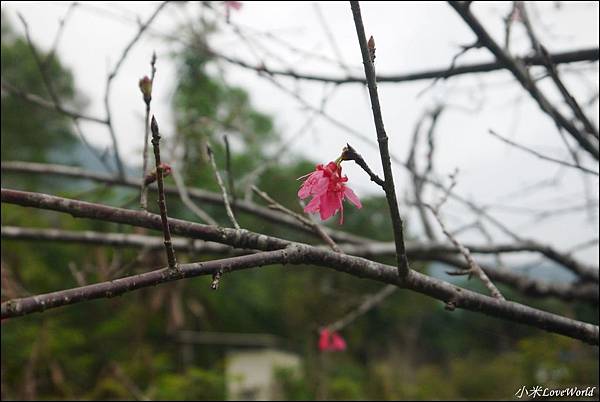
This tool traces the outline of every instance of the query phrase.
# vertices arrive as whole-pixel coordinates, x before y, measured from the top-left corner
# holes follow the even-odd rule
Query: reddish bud
[[[141,93],[142,91],[144,102],[147,104],[149,104],[152,98],[152,80],[146,76],[143,77],[143,78],[139,80],[139,86]]]
[[[373,63],[375,59],[375,50],[376,50],[375,46],[375,42],[373,37],[372,35],[368,41],[368,49],[370,58]]]
[[[170,175],[172,170],[171,166],[166,163],[161,163],[159,166],[162,168],[163,176],[164,177],[168,176]]]
[[[146,175],[144,181],[145,185],[148,185],[156,181],[157,177],[157,172],[155,168],[154,170]],[[161,163],[159,166],[161,167],[162,171],[163,178],[168,176],[172,173],[172,169],[169,165],[165,163]]]

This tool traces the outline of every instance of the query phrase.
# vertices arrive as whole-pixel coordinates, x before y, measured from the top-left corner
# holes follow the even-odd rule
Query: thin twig
[[[354,18],[355,25],[362,56],[363,62],[372,108],[384,176],[384,188],[390,212],[396,247],[398,271],[402,277],[408,274],[409,267],[404,244],[403,223],[399,212],[394,183],[388,144],[388,138],[384,127],[378,95],[377,88],[375,71],[367,43],[365,32],[358,1],[351,1],[351,7]]]
[[[481,48],[481,44],[477,39],[475,42],[469,45],[461,45],[461,50],[454,55],[449,66],[447,70],[448,73],[442,76],[438,76],[433,79],[432,82],[417,94],[417,98],[419,98],[425,93],[435,86],[440,79],[446,79],[452,72],[455,69],[458,59],[472,49],[476,49]]]
[[[207,148],[209,159],[215,175],[218,184],[221,190],[224,204],[228,217],[232,224],[235,229],[241,229],[233,213],[230,203],[228,195],[227,190],[224,184],[215,162],[214,154],[211,147],[207,143]]]
[[[232,206],[234,209],[236,198],[234,180],[232,165],[231,161],[232,157],[231,152],[229,140],[227,135],[224,135],[225,152],[226,164],[226,170],[228,186],[229,194],[231,194],[232,202]]]
[[[312,3],[319,22],[323,30],[336,57],[338,65],[343,69],[348,76],[350,75],[350,70],[348,66],[345,62],[341,51],[335,39],[335,37],[328,24],[319,3]]]
[[[106,120],[93,116],[84,114],[71,110],[67,109],[61,105],[47,100],[36,94],[30,93],[17,88],[8,82],[3,78],[1,81],[1,88],[29,102],[48,110],[52,110],[71,118],[84,120],[100,124],[106,124]]]
[[[144,77],[140,82],[140,88],[143,93],[143,99],[146,106],[145,123],[144,121],[145,128],[144,139],[143,158],[142,177],[140,193],[140,205],[142,209],[147,210],[147,195],[148,189],[145,180],[147,172],[147,155],[150,127],[150,109],[152,97],[152,92],[156,70],[155,66],[156,62],[156,53],[153,52],[151,63],[151,76],[149,80],[149,88],[147,83],[143,81],[148,77]]]
[[[43,61],[43,65],[45,68],[48,64],[54,57],[58,48],[61,39],[67,22],[71,16],[73,11],[76,9],[74,8],[80,5],[76,2],[72,2],[68,7],[64,17],[59,19],[59,26],[57,32],[55,36],[50,50]]]
[[[508,144],[514,147],[524,151],[537,157],[540,159],[556,163],[568,167],[577,169],[585,173],[594,175],[599,177],[599,173],[595,171],[580,165],[573,164],[569,162],[544,155],[532,149],[525,146],[519,144],[500,135],[489,128],[488,132],[495,137]]]
[[[512,3],[511,9],[507,16],[503,18],[505,23],[504,36],[504,50],[508,53],[510,53],[510,41],[513,22],[518,18],[519,9],[517,8],[515,0]]]
[[[439,210],[446,201],[449,193],[456,183],[453,176],[452,178],[452,183],[449,188],[449,189],[435,207],[425,203],[424,204],[432,213],[436,219],[445,235],[459,250],[464,257],[468,264],[469,270],[468,272],[476,275],[490,291],[494,298],[505,301],[505,299],[501,293],[492,282],[484,271],[473,258],[469,250],[460,243],[450,232],[445,225],[439,214]]]
[[[175,273],[178,269],[177,261],[175,257],[175,253],[172,245],[169,225],[168,221],[166,201],[164,190],[163,177],[163,166],[160,157],[160,146],[159,148],[160,137],[158,125],[153,115],[152,118],[151,124],[152,138],[152,143],[155,157],[156,173],[156,178],[158,190],[158,202],[162,223],[165,249],[166,251],[169,269]]]
[[[164,237],[135,234],[133,233],[112,233],[81,230],[75,231],[63,230],[59,229],[19,227],[11,226],[1,226],[1,235],[3,239],[12,240],[29,240],[38,242],[42,241],[74,243],[105,246],[113,248],[139,248],[146,249],[150,251],[156,251],[164,248]],[[175,237],[171,239],[174,249],[182,252],[216,254],[227,254],[233,251],[231,247],[212,242],[207,242],[203,240],[193,240],[180,237]]]
[[[118,144],[116,134],[112,122],[112,115],[110,105],[110,96],[113,80],[117,75],[131,48],[135,45],[142,35],[153,21],[157,17],[159,13],[168,2],[169,1],[163,1],[156,9],[146,22],[140,25],[136,34],[124,49],[119,59],[110,73],[108,74],[105,87],[104,103],[108,130],[112,140],[115,155],[115,159],[118,168],[120,177],[123,178],[125,173],[119,154]]]
[[[195,214],[203,221],[208,224],[217,226],[217,222],[205,211],[193,202],[190,198],[185,184],[178,169],[173,166],[171,172],[180,196],[182,202]]]
[[[302,138],[317,121],[319,113],[315,111],[310,114],[302,126],[285,140],[279,146],[272,154],[273,156],[269,157],[261,162],[255,169],[246,174],[239,180],[245,188],[245,199],[249,201],[252,193],[251,188],[262,174],[268,169],[280,161],[289,150],[292,144]],[[319,111],[324,111],[326,105],[329,100],[338,87],[335,86],[327,93],[323,95]]]
[[[341,330],[372,309],[382,303],[385,299],[396,291],[399,287],[392,285],[386,285],[376,293],[365,298],[365,299],[358,307],[334,322],[323,327],[332,332],[336,332]]]
[[[417,123],[414,129],[412,141],[407,159],[406,166],[410,173],[413,184],[413,188],[415,200],[415,204],[417,209],[427,238],[435,241],[437,237],[427,214],[423,206],[422,196],[425,185],[425,179],[430,175],[433,170],[433,158],[435,146],[434,135],[436,124],[443,109],[443,105],[439,105],[429,111],[427,111]],[[428,117],[432,120],[427,134],[429,149],[427,156],[427,165],[423,174],[418,174],[418,168],[416,164],[416,152],[418,144],[419,136],[423,124]]]
[[[343,252],[335,242],[331,238],[322,228],[319,224],[302,215],[291,210],[282,205],[276,201],[265,192],[253,185],[251,188],[255,194],[256,194],[268,203],[270,208],[276,209],[293,217],[300,222],[313,228],[316,233],[328,244],[331,249],[337,252]]]
[[[556,65],[552,61],[547,50],[541,43],[534,32],[525,3],[518,0],[515,4],[519,11],[522,22],[528,34],[532,46],[536,54],[541,57],[546,68],[550,76],[567,104],[572,110],[577,119],[579,119],[588,133],[598,138],[599,136],[598,130],[585,114],[574,97],[573,97],[560,78]]]
[[[484,63],[468,64],[457,66],[451,70],[447,68],[403,73],[404,74],[382,75],[377,77],[377,83],[399,83],[434,79],[439,77],[446,78],[462,75],[484,73],[506,69],[504,64],[498,61]],[[268,68],[264,65],[255,65],[239,59],[219,53],[213,50],[209,50],[210,54],[231,64],[261,73],[262,72],[272,76],[290,77],[296,79],[331,83],[336,84],[366,84],[365,78],[357,76],[339,77],[303,73],[292,70],[280,70]],[[557,64],[592,61],[597,61],[600,56],[600,48],[588,48],[551,54],[552,61]],[[517,59],[525,65],[543,65],[542,58],[535,56]]]
[[[52,104],[51,108],[55,109],[58,112],[71,118],[76,131],[82,142],[88,149],[105,167],[109,171],[111,171],[104,158],[87,140],[84,135],[80,125],[79,119],[85,117],[78,113],[70,111],[64,108],[58,94],[55,90],[53,83],[48,73],[47,67],[52,58],[48,55],[45,60],[42,60],[36,49],[30,36],[29,27],[24,17],[18,12],[18,16],[24,26],[26,41],[35,61],[41,76],[43,84],[51,98]],[[2,87],[9,89],[26,100],[39,105],[44,106],[47,101],[35,95],[22,92],[2,81]],[[96,119],[97,122],[108,124],[107,120]]]
[[[496,57],[514,76],[522,86],[538,104],[541,110],[553,119],[557,126],[564,128],[581,147],[583,149],[596,160],[600,159],[600,152],[598,145],[597,138],[586,134],[581,131],[554,106],[540,90],[530,76],[525,66],[507,53],[500,47],[470,10],[468,4],[457,1],[449,1],[449,3],[472,30],[477,37],[481,44],[488,48]]]
[[[111,365],[114,374],[118,381],[125,386],[125,387],[136,400],[143,401],[152,401],[131,379],[126,373],[124,369],[118,363],[114,362]]]
[[[344,148],[341,156],[344,161],[352,160],[368,174],[371,180],[377,184],[385,190],[385,182],[377,175],[372,171],[365,161],[361,154],[358,153],[351,145],[347,143],[346,147]]]
[[[85,276],[83,272],[77,269],[75,262],[71,261],[68,263],[68,267],[71,273],[75,279],[79,287],[80,286],[85,286],[87,283]]]

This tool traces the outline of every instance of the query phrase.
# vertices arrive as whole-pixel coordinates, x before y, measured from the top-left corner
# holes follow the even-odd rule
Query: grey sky
[[[431,82],[425,81],[401,84],[379,84],[384,119],[393,154],[405,160],[415,123],[424,110],[442,101],[451,105],[438,122],[436,169],[441,178],[459,168],[457,192],[480,203],[511,207],[490,210],[524,237],[532,237],[564,249],[598,235],[598,206],[593,217],[585,212],[536,223],[522,214],[522,209],[544,210],[583,204],[585,200],[581,175],[566,168],[560,178],[560,186],[546,189],[527,197],[515,197],[514,192],[524,186],[555,175],[557,167],[505,145],[487,133],[489,129],[562,159],[569,159],[554,124],[525,93],[508,72],[497,72],[471,77],[455,78],[442,82],[418,96]],[[378,74],[387,74],[447,67],[461,45],[473,42],[474,35],[447,3],[365,2],[362,6],[366,32],[376,38]],[[136,31],[136,16],[144,20],[155,10],[157,3],[128,2],[84,4],[74,12],[67,25],[58,52],[64,63],[74,71],[77,87],[89,100],[88,113],[104,116],[103,99],[106,75]],[[175,69],[169,54],[176,46],[158,38],[157,33],[172,34],[177,24],[196,19],[196,5],[169,5],[153,25],[152,35],[147,35],[133,48],[115,81],[111,101],[119,143],[128,162],[139,164],[141,160],[143,107],[137,84],[139,78],[148,72],[150,55],[155,48],[159,56],[153,110],[167,135],[173,130],[170,100],[175,80]],[[336,54],[322,28],[313,2],[244,2],[242,9],[231,13],[231,19],[245,29],[259,32],[251,37],[299,71],[344,76],[344,70],[305,55],[299,55],[259,33],[271,32],[278,38],[299,48],[336,59]],[[540,38],[550,51],[598,46],[598,3],[552,3],[537,3],[530,8]],[[307,115],[299,103],[253,72],[222,63],[229,81],[247,89],[258,108],[274,117],[278,131],[288,138],[304,123]],[[313,128],[295,143],[294,153],[307,155],[317,163],[336,159],[346,141],[354,144],[376,170],[380,171],[376,148],[359,141],[322,119],[318,119]],[[44,49],[48,49],[69,3],[49,2],[40,3],[2,2],[2,8],[18,31],[22,30],[14,12],[19,11],[28,21],[33,39]],[[338,88],[327,105],[327,113],[364,134],[375,145],[375,136],[368,97],[362,84],[350,84]],[[322,2],[320,8],[333,34],[343,60],[356,75],[363,73],[351,12],[347,2]],[[566,82],[579,99],[589,99],[598,89],[598,66],[596,62],[575,75],[564,73]],[[475,3],[474,9],[490,32],[500,41],[503,37],[503,19],[509,8],[508,3]],[[223,30],[210,44],[219,51],[258,64],[257,60],[226,24],[221,23]],[[281,79],[283,85],[296,90],[316,107],[320,104],[323,84]],[[357,194],[361,196],[379,191],[359,169],[349,164],[345,169]],[[450,202],[443,211],[450,227],[470,220],[458,205]],[[107,145],[109,136],[104,127],[87,123],[84,127],[90,142]],[[524,55],[529,47],[524,31],[516,26],[511,50]],[[458,63],[493,60],[486,49],[470,51]],[[397,166],[395,172],[400,199],[409,191],[406,172]],[[598,245],[576,254],[598,265]],[[598,177],[588,179],[592,198],[598,201]],[[267,57],[269,68],[290,67]],[[415,216],[410,215],[411,229],[419,233],[420,227]],[[466,233],[464,240],[481,241],[475,234]],[[597,164],[585,158],[586,165],[597,170]],[[438,194],[427,193],[428,200],[436,201]],[[592,118],[598,123],[597,102]],[[551,98],[558,99],[552,87]]]

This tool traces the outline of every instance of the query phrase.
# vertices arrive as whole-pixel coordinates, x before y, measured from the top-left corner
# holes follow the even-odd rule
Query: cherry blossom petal
[[[345,197],[353,204],[358,208],[362,208],[362,205],[359,199],[353,191],[349,187],[345,187],[344,192]]]
[[[331,334],[331,350],[336,351],[345,351],[347,346],[345,340],[337,333],[335,332]]]
[[[321,220],[325,220],[329,218],[335,214],[337,210],[341,207],[341,203],[339,198],[334,191],[333,193],[329,191],[320,196],[320,212]]]
[[[311,173],[309,177],[307,178],[298,192],[298,197],[302,199],[306,198],[312,194],[312,190],[315,185],[323,176],[323,170],[318,170],[312,173]]]
[[[229,9],[240,10],[242,6],[242,3],[239,1],[224,1],[225,7]]]
[[[328,191],[328,189],[330,182],[328,178],[324,177],[320,179],[312,186],[311,190],[311,194],[317,195],[321,195],[326,192]]]
[[[304,209],[304,212],[310,213],[314,213],[319,211],[320,207],[320,197],[315,196]]]
[[[330,334],[328,330],[324,329],[320,331],[319,343],[318,345],[320,350],[323,351],[330,350]]]

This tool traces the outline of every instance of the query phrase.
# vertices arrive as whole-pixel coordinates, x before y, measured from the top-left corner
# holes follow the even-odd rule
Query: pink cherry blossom
[[[346,343],[344,339],[337,333],[333,332],[331,336],[331,347],[333,351],[342,351],[346,350]]]
[[[227,9],[231,9],[240,10],[242,6],[242,3],[239,1],[224,1],[225,6]]]
[[[327,329],[321,329],[320,333],[319,342],[318,346],[320,351],[329,351],[333,352],[346,350],[346,343],[344,339],[336,332],[331,332]]]
[[[319,343],[318,345],[320,350],[322,351],[329,350],[329,342],[330,334],[328,330],[324,329],[320,331]]]
[[[340,213],[340,224],[343,224],[343,201],[345,197],[358,208],[362,207],[361,202],[353,191],[344,184],[348,181],[347,175],[342,177],[342,171],[340,163],[330,162],[326,165],[318,164],[314,172],[310,173],[298,192],[299,199],[305,199],[313,195],[312,199],[304,209],[305,212],[314,213],[319,212],[321,220],[325,220],[336,214],[339,209]]]

